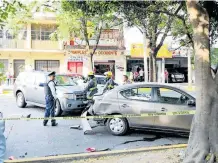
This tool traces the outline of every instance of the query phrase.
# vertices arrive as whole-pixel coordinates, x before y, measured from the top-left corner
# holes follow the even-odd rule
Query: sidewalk
[[[13,85],[1,85],[0,88],[0,94],[12,94],[13,92]]]
[[[182,162],[181,155],[183,155],[184,151],[184,149],[169,149],[167,150],[155,151],[132,154],[129,154],[113,156],[103,157],[90,159],[74,161],[74,163],[178,163]],[[62,163],[70,163],[70,161],[68,162],[69,161],[65,162],[65,161]]]

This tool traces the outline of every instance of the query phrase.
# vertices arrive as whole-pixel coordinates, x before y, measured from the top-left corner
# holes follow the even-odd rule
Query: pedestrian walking
[[[141,83],[143,80],[144,72],[142,68],[141,68],[139,72],[140,80]]]
[[[165,78],[165,83],[168,83],[168,80],[169,74],[166,68],[164,72]]]
[[[10,71],[7,71],[6,74],[7,83],[8,87],[10,84],[10,80],[11,76]]]
[[[46,107],[45,112],[45,116],[43,117],[48,118],[50,117],[53,118],[55,117],[55,109],[57,97],[56,91],[55,78],[55,72],[50,72],[52,73],[48,74],[49,78],[49,82],[44,86],[45,94]],[[53,126],[57,126],[58,124],[55,119],[52,119],[51,121],[51,125]],[[48,119],[46,119],[43,121],[43,125],[46,126],[48,122]]]
[[[131,81],[128,80],[128,76],[127,75],[123,75],[123,85],[127,84],[131,84]]]
[[[134,73],[134,81],[137,82],[138,80],[139,74],[136,70]]]

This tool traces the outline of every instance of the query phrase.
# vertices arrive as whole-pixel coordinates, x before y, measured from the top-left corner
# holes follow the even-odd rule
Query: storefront
[[[107,71],[112,71],[114,75],[116,80],[121,82],[122,80],[122,76],[127,73],[126,72],[126,58],[124,54],[124,51],[120,50],[97,50],[94,55],[93,58],[93,69],[98,75],[102,75]],[[86,76],[87,74],[90,70],[90,57],[85,54],[87,54],[85,50],[79,49],[75,50],[67,51],[66,58],[67,58],[66,63],[68,66],[68,70],[72,69],[74,73],[82,72],[82,74]],[[72,68],[69,67],[74,67]]]

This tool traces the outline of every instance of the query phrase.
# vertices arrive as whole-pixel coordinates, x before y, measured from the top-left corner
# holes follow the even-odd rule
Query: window
[[[32,26],[31,36],[32,40],[50,40],[50,35],[55,32],[55,31],[57,28],[57,26],[55,25],[46,25],[40,24],[42,25],[34,24]]]
[[[96,77],[97,81],[97,84],[101,84],[105,85],[106,83],[106,78],[102,77]]]
[[[121,94],[122,95],[127,98],[137,100],[151,101],[152,99],[152,88],[146,87],[142,87],[140,88],[135,88],[122,91]]]
[[[158,88],[157,91],[158,101],[162,103],[175,104],[187,104],[187,102],[189,99],[188,97],[174,90],[166,88]]]
[[[36,81],[35,83],[38,87],[40,83],[46,83],[46,78],[44,74],[36,74]]]
[[[58,60],[35,60],[35,70],[42,71],[52,71],[59,72],[60,65],[60,61]]]

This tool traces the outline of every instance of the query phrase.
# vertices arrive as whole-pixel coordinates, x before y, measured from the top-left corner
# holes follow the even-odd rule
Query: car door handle
[[[126,104],[123,104],[122,107],[127,108],[125,107],[130,107]]]
[[[162,113],[163,112],[166,112],[168,110],[164,108],[161,108]]]
[[[33,88],[36,90],[39,88],[35,87]]]

